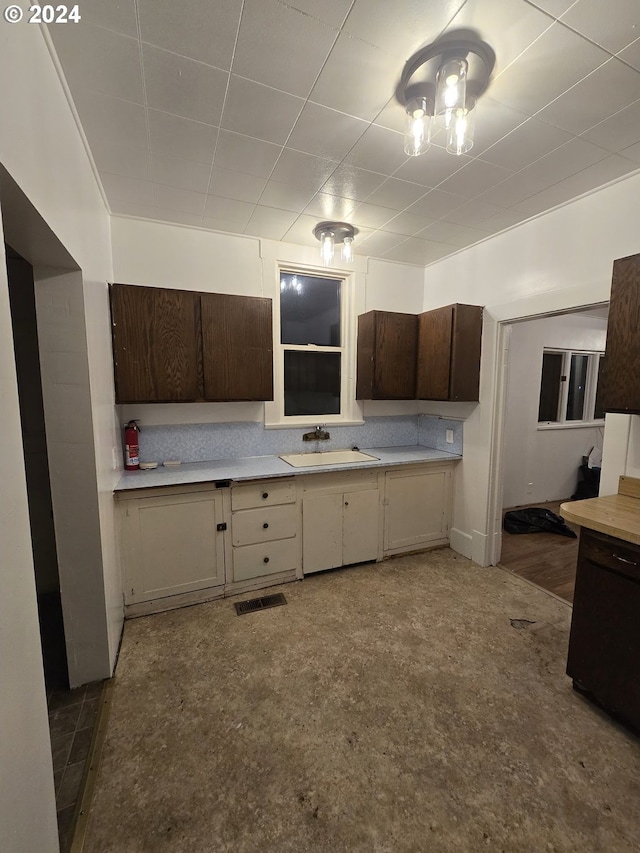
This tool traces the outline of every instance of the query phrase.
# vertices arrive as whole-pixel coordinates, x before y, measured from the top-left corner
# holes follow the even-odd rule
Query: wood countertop
[[[640,499],[637,495],[637,480],[633,483],[634,478],[625,477],[621,479],[618,494],[560,504],[560,512],[563,518],[581,526],[633,543],[640,544]]]

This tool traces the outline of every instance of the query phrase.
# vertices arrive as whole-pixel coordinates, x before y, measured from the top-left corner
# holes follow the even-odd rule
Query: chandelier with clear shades
[[[467,152],[473,147],[477,99],[488,87],[495,62],[495,54],[491,47],[479,39],[473,31],[461,30],[447,33],[435,42],[419,50],[406,63],[396,91],[396,98],[404,107],[406,115],[405,120],[404,151],[409,156],[418,156],[426,152],[436,131],[442,129],[445,135],[443,139],[447,151],[458,156]]]
[[[314,235],[320,242],[320,252],[323,265],[328,266],[332,265],[336,256],[336,246],[340,246],[340,260],[344,263],[352,263],[354,259],[353,248],[354,237],[358,233],[358,229],[345,222],[325,221],[318,224],[313,231]]]

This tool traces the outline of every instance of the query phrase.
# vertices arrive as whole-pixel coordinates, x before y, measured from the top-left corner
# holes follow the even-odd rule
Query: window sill
[[[588,421],[564,423],[546,423],[537,425],[537,431],[543,431],[592,428],[604,428],[605,424],[604,419],[599,421]]]
[[[361,426],[365,423],[363,419],[359,420],[348,419],[337,421],[331,421],[328,416],[319,415],[315,420],[304,420],[292,418],[290,422],[277,422],[264,424],[264,429],[298,429],[302,428],[311,429],[318,425],[322,425],[325,428],[349,426]]]

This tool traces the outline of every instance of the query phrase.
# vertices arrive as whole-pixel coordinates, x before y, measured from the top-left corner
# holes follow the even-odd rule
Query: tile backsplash
[[[250,422],[170,425],[145,427],[142,422],[139,438],[141,461],[162,461],[175,458],[183,462],[202,462],[228,458],[271,455],[317,450],[319,443],[321,450],[349,448],[357,446],[362,448],[421,445],[458,454],[462,454],[462,434],[463,422],[429,415],[371,416],[360,426],[327,426],[331,439],[320,443],[301,441],[303,433],[311,431],[313,427],[267,430],[260,423]],[[446,443],[446,430],[453,432],[453,443]]]

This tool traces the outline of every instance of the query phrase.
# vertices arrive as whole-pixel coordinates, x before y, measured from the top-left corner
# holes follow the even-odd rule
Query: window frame
[[[560,380],[560,391],[558,397],[558,419],[554,421],[537,421],[537,429],[542,430],[582,428],[592,426],[604,426],[604,417],[600,419],[595,419],[595,408],[600,361],[605,355],[604,351],[599,351],[579,349],[566,349],[555,347],[543,347],[542,355],[549,353],[558,354],[563,356],[561,376],[567,377],[564,381]],[[571,363],[572,355],[584,355],[588,357],[587,374],[583,410],[583,418],[579,420],[567,420],[567,412]],[[540,373],[540,383],[538,389],[538,409],[540,402],[540,397],[542,390],[542,360],[541,358]]]
[[[264,413],[264,428],[291,428],[321,425],[361,425],[364,421],[361,407],[355,399],[356,339],[356,317],[355,270],[336,267],[327,267],[277,260],[275,266],[275,285],[273,301],[273,344],[274,400],[265,402]],[[281,343],[280,292],[280,274],[296,274],[340,281],[340,347],[286,344]],[[284,411],[284,354],[286,350],[341,353],[340,414],[326,414],[285,416]]]

